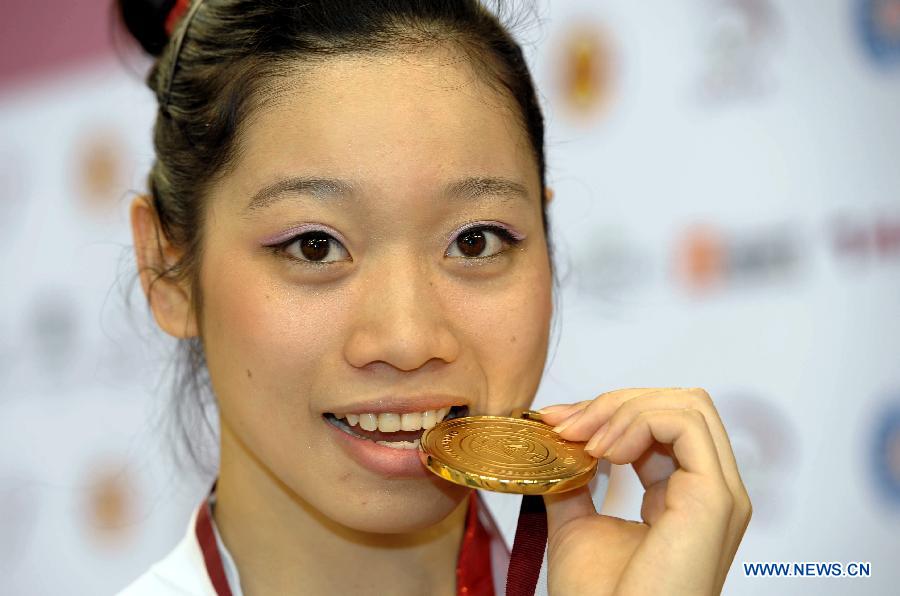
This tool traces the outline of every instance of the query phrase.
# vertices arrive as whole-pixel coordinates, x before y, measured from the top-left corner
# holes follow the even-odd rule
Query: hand
[[[680,595],[719,594],[753,511],[738,471],[727,433],[706,390],[694,388],[639,388],[615,390],[576,404],[553,406],[540,410],[545,422],[555,426],[560,436],[573,441],[587,441],[586,452],[616,464],[631,464],[645,489],[641,511],[642,523],[596,513],[587,487],[556,495],[545,496],[548,518],[548,574],[550,594],[569,596],[588,594],[653,594]]]

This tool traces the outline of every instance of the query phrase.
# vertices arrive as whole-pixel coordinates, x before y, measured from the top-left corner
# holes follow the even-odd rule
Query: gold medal
[[[475,416],[446,420],[423,432],[420,444],[420,457],[426,467],[446,480],[469,487],[499,492],[535,495],[568,491],[588,483],[596,472],[597,460],[583,451],[584,444],[563,439],[547,425],[533,419],[531,411],[524,411],[521,419],[493,416]]]

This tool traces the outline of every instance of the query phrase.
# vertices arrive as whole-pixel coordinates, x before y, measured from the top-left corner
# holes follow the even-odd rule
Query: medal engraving
[[[533,420],[490,416],[474,416],[444,421],[424,433],[420,445],[420,455],[424,464],[434,473],[452,482],[480,489],[523,494],[541,494],[567,491],[586,484],[595,474],[597,460],[583,451],[583,444],[564,440],[547,425]]]

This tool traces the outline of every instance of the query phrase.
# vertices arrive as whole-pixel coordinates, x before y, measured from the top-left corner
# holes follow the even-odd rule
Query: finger
[[[666,493],[668,486],[668,477],[667,477],[647,487],[642,500],[641,515],[642,520],[652,527],[662,515],[665,511],[665,503]]]
[[[631,388],[606,393],[591,401],[595,403],[606,401],[602,408],[598,405],[594,414],[602,419],[605,414],[604,410],[615,408],[615,416],[627,406],[634,417],[642,409],[657,407],[662,403],[668,405],[670,400],[661,400],[659,396],[686,391],[678,388]],[[671,475],[678,468],[669,446],[661,446],[632,464],[645,488]],[[595,433],[586,447],[589,453],[599,458],[603,453],[593,447],[608,429],[611,422],[607,421]],[[582,410],[578,410],[569,415],[569,419],[577,417]],[[673,407],[681,407],[683,400]],[[636,403],[641,404],[639,408],[632,407]],[[627,422],[620,425],[623,430]],[[560,426],[566,426],[564,421]]]
[[[736,461],[733,452],[725,427],[709,394],[703,388],[690,388],[686,393],[692,400],[693,407],[701,411],[704,416],[714,442],[725,477],[733,494],[738,494],[745,490],[739,474]]]
[[[673,453],[671,446],[659,443],[655,443],[631,464],[645,490],[670,477],[679,466]]]
[[[670,444],[680,467],[665,481],[666,487],[661,489],[661,484],[653,485],[642,506],[642,514],[649,524],[666,518],[661,513],[666,510],[680,511],[696,518],[698,524],[706,519],[720,536],[720,549],[728,550],[732,539],[729,535],[734,509],[734,499],[725,482],[712,438],[703,415],[696,409],[656,410],[642,412],[603,456],[613,463],[622,464],[633,462],[655,442]],[[730,562],[720,555],[717,559],[715,581],[719,582],[727,572]],[[659,508],[659,498],[665,507]]]
[[[578,414],[582,413],[589,405],[594,413],[599,413],[606,409],[611,413],[620,404],[639,395],[662,393],[669,391],[679,391],[679,388],[622,388],[603,393],[592,399],[582,401],[571,404],[564,404],[549,406],[540,410],[545,422],[555,426],[554,431],[559,432],[568,425],[567,422],[574,421],[578,418]]]
[[[724,478],[733,499],[732,511],[726,531],[726,539],[723,547],[724,555],[721,559],[717,577],[717,585],[720,592],[725,581],[730,567],[750,520],[752,508],[748,494],[739,472],[733,450],[724,425],[712,400],[706,391],[700,388],[690,390],[697,396],[698,407],[704,415],[716,448],[722,468]]]
[[[659,408],[662,403],[667,408],[693,407],[703,412],[713,438],[727,484],[735,499],[735,519],[730,534],[741,535],[745,531],[752,509],[746,489],[740,477],[727,433],[709,394],[703,388],[631,388],[612,391],[602,394],[593,400],[578,403],[575,411],[570,410],[566,421],[562,421],[560,427],[569,426],[560,433],[566,438],[571,438],[571,434],[580,430],[579,426],[587,423],[601,425],[587,446],[595,447],[604,434],[612,425],[611,421],[600,422],[611,410],[618,416],[629,419],[646,409]],[[666,447],[661,453],[640,459],[632,464],[645,488],[672,474],[677,465],[670,447]],[[619,433],[614,430],[607,433],[609,439],[591,452],[596,456],[601,456],[600,451],[612,442]],[[615,427],[624,428],[628,424],[617,423]],[[668,452],[672,457],[667,459],[664,452]],[[546,420],[551,424],[557,420]]]
[[[601,427],[587,443],[586,450],[596,457],[600,457],[612,444],[641,412],[653,409],[677,409],[694,408],[701,412],[706,420],[728,485],[733,494],[737,496],[745,491],[738,472],[734,456],[723,424],[707,392],[699,388],[687,389],[664,389],[633,397],[622,403],[609,420],[606,427]],[[660,480],[655,476],[640,479],[645,486]]]
[[[571,415],[578,412],[589,404],[593,400],[584,400],[579,402],[547,406],[538,410],[542,417],[544,422],[553,426],[560,424]]]
[[[603,393],[588,402],[586,406],[575,412],[571,416],[553,429],[567,440],[577,441],[586,441],[610,418],[620,405],[638,396],[651,395],[674,391],[670,388],[625,388]]]
[[[752,508],[746,488],[740,476],[733,450],[724,425],[709,395],[702,389],[697,388],[693,390],[699,394],[701,406],[712,436],[715,443],[723,471],[724,478],[733,497],[733,508],[726,532],[726,540],[723,548],[725,555],[721,558],[717,582],[718,590],[722,588],[742,537],[748,526],[752,512]]]
[[[596,511],[588,485],[563,493],[543,495],[547,513],[548,529],[548,536],[553,536],[568,522],[578,518],[594,515]]]
[[[700,475],[712,480],[721,481],[723,488],[727,488],[722,472],[716,449],[703,414],[694,408],[685,409],[667,409],[643,411],[633,420],[621,435],[607,450],[603,457],[616,464],[626,464],[635,461],[656,442],[670,444],[680,467],[687,472]]]

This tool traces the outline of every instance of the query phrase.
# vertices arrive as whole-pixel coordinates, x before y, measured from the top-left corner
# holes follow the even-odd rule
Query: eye
[[[292,258],[301,261],[313,263],[329,263],[347,259],[349,255],[346,249],[339,241],[329,234],[323,231],[313,231],[298,235],[274,247]]]
[[[496,256],[509,247],[520,243],[521,239],[508,230],[498,226],[489,225],[473,227],[465,230],[458,235],[445,256],[471,259],[488,258]]]

